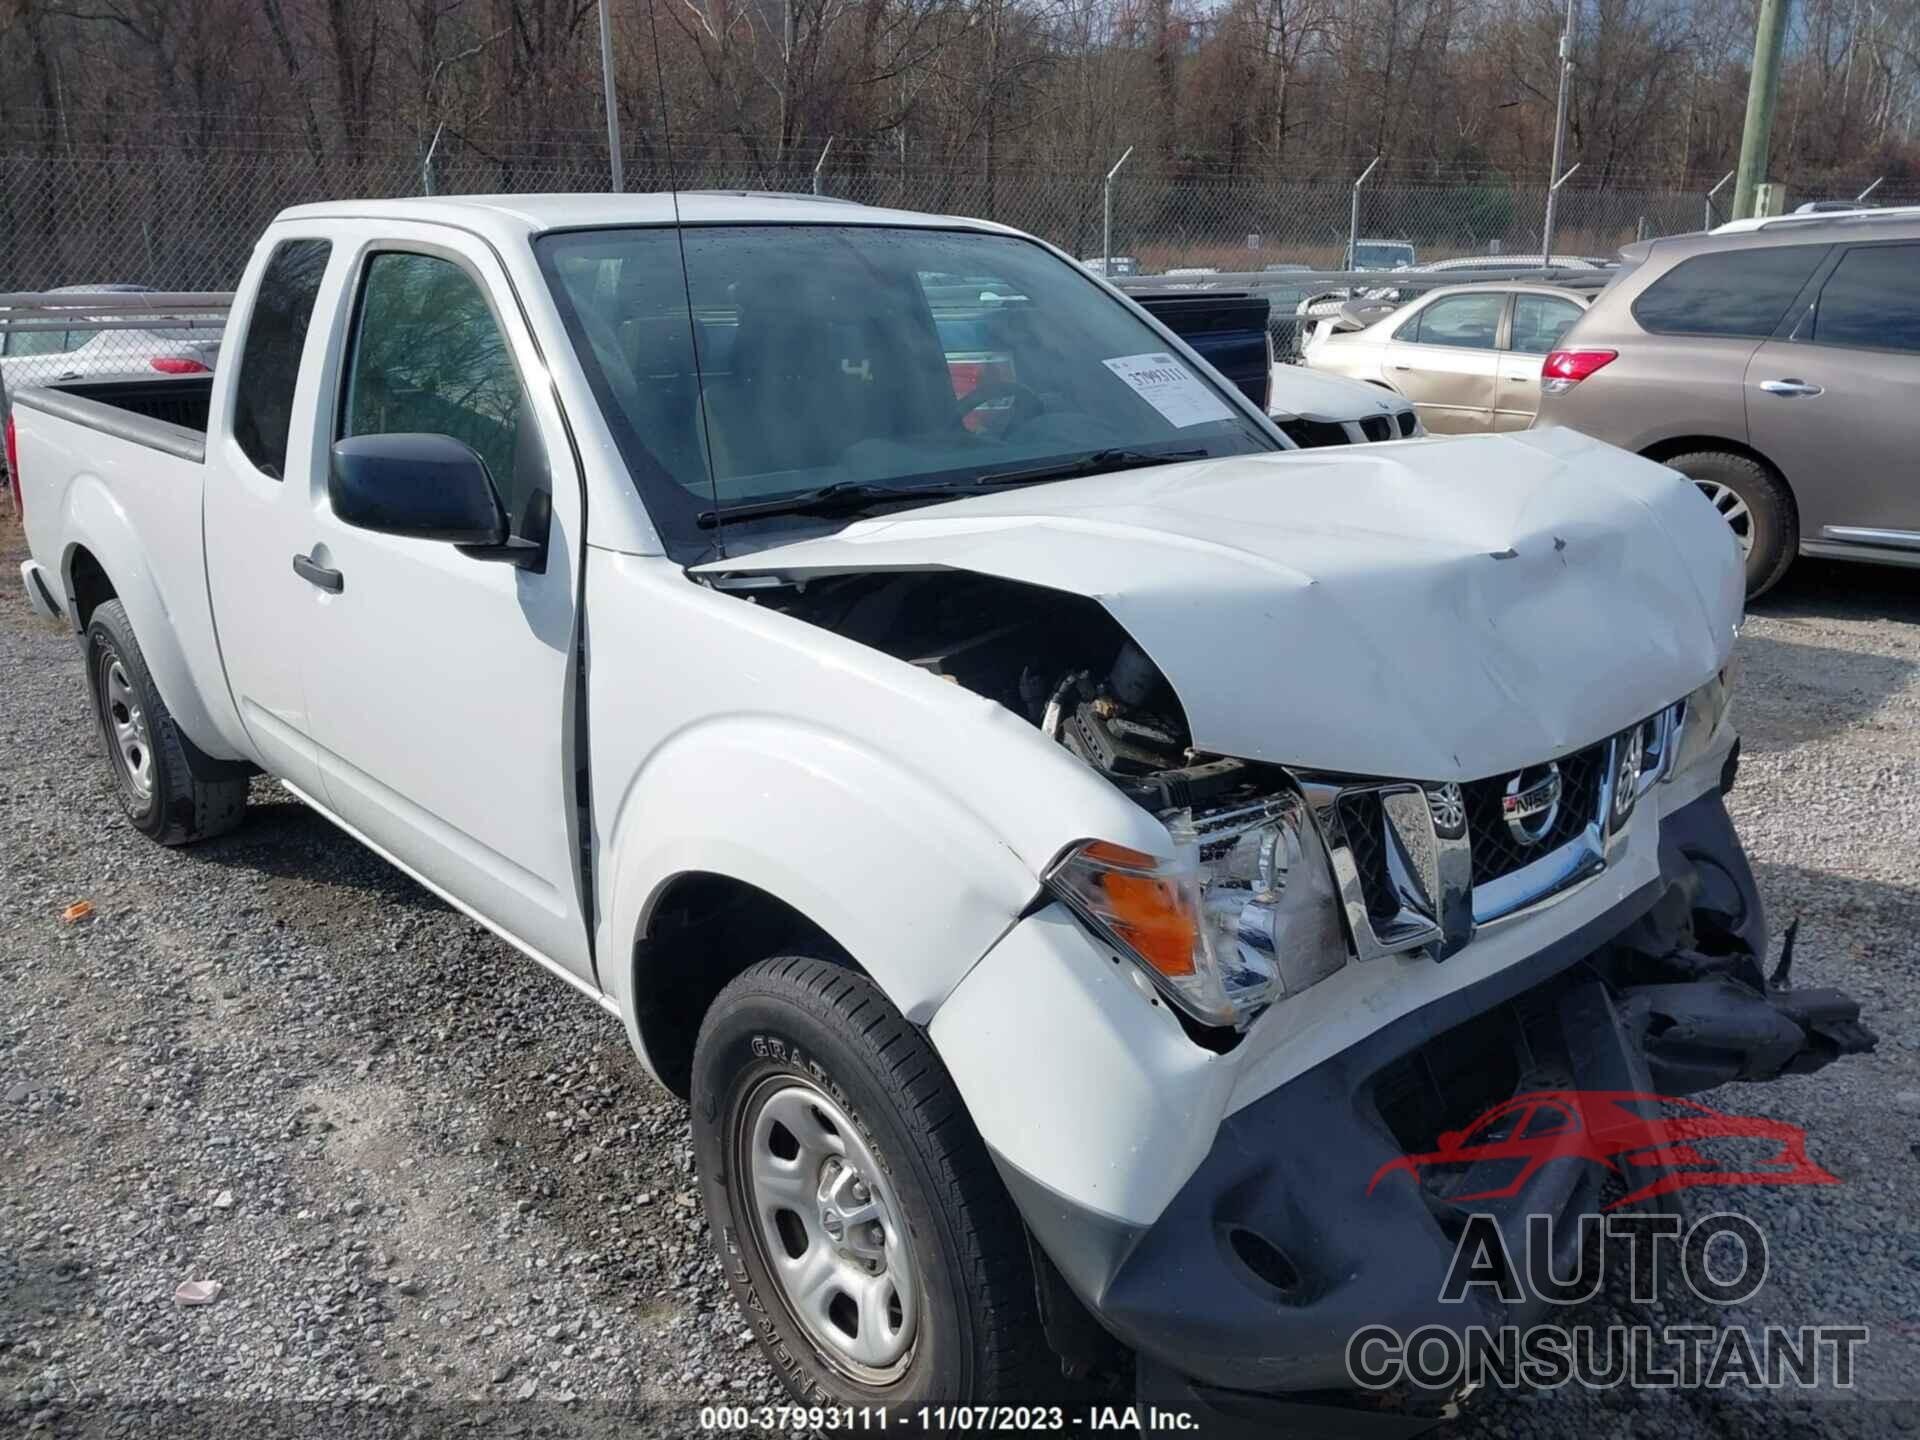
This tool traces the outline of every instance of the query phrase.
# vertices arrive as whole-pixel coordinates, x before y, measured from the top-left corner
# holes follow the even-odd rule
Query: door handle
[[[296,554],[292,558],[292,568],[298,576],[322,590],[332,593],[340,593],[344,587],[344,578],[341,571],[319,565],[306,555]]]
[[[1797,378],[1763,381],[1759,386],[1765,393],[1784,398],[1815,397],[1823,394],[1823,387],[1815,384],[1811,384]]]
[[[1411,365],[1396,363],[1391,366],[1394,370],[1403,372],[1412,370]]]

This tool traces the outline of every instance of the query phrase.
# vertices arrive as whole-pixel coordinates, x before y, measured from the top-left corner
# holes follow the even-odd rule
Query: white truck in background
[[[1203,1434],[1262,1434],[1353,1389],[1343,1351],[1356,1326],[1517,1320],[1437,1302],[1451,1250],[1448,1189],[1368,1181],[1505,1097],[1550,1085],[1673,1093],[1812,1068],[1873,1043],[1844,995],[1769,987],[1761,901],[1722,802],[1738,761],[1726,680],[1742,609],[1741,568],[1723,522],[1684,478],[1565,431],[1304,451],[1153,319],[1055,249],[994,224],[803,199],[685,194],[343,202],[286,211],[265,233],[240,285],[218,373],[25,389],[13,398],[33,605],[77,635],[115,788],[132,823],[162,844],[193,842],[235,826],[260,770],[621,1020],[642,1063],[690,1102],[707,1216],[742,1309],[792,1392],[810,1403],[889,1409],[1041,1403],[1053,1378],[1128,1359],[1141,1397],[1200,1416]],[[1593,1167],[1554,1166],[1501,1211],[1522,1254],[1525,1214],[1592,1208]],[[1431,1422],[1453,1396],[1367,1397],[1368,1433]]]

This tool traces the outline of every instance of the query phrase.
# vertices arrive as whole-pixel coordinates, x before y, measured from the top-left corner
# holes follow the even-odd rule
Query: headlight
[[[1291,794],[1196,818],[1183,810],[1167,824],[1177,853],[1166,860],[1107,842],[1087,841],[1067,853],[1049,875],[1048,883],[1082,918],[1134,959],[1167,996],[1204,1024],[1243,1027],[1274,1000],[1298,993],[1339,970],[1349,960],[1328,858],[1303,800]]]

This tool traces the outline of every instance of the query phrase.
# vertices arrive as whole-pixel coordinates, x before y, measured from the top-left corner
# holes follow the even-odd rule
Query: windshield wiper
[[[1203,448],[1165,452],[1153,452],[1135,449],[1111,448],[1095,451],[1063,461],[1026,468],[982,473],[976,483],[987,485],[1026,483],[1159,465],[1208,458],[1208,451]]]
[[[1110,447],[1066,460],[1028,468],[986,472],[964,481],[908,486],[891,486],[868,481],[844,481],[794,493],[700,512],[694,521],[699,528],[710,529],[727,522],[777,515],[853,513],[882,503],[915,502],[964,497],[988,489],[1013,486],[1096,473],[1207,458],[1205,448],[1163,453]]]
[[[843,481],[760,501],[748,502],[705,511],[696,516],[695,525],[706,530],[730,521],[789,514],[830,514],[854,512],[881,503],[943,499],[978,493],[982,483],[973,481],[912,486],[890,486],[867,481]]]

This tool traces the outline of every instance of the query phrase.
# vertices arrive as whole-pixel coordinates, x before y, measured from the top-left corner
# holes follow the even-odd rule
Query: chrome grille
[[[1598,817],[1602,784],[1606,771],[1608,744],[1603,742],[1557,761],[1561,785],[1560,803],[1551,827],[1538,840],[1523,844],[1512,835],[1504,818],[1503,805],[1510,776],[1500,776],[1463,784],[1472,859],[1472,880],[1476,886],[1506,876],[1578,837]]]

